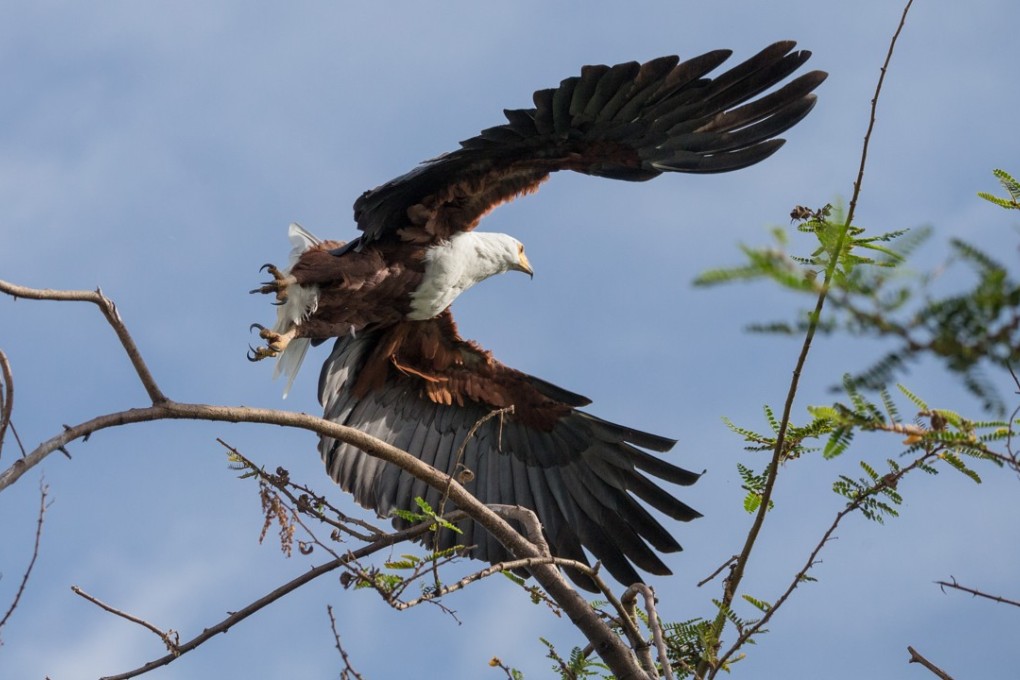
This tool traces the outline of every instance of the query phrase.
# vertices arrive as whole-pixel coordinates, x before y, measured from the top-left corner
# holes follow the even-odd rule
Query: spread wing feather
[[[542,428],[513,417],[489,419],[468,439],[468,431],[491,410],[478,402],[447,405],[433,402],[422,394],[419,377],[393,372],[384,386],[357,396],[357,377],[379,343],[381,331],[338,339],[321,373],[319,391],[327,419],[359,429],[391,443],[450,474],[456,474],[459,465],[472,471],[473,479],[464,485],[483,502],[525,506],[536,511],[554,555],[587,563],[585,548],[622,584],[641,580],[634,566],[653,574],[670,573],[652,548],[667,553],[681,548],[664,527],[636,499],[641,498],[671,518],[685,521],[700,516],[641,471],[675,484],[693,484],[698,475],[651,456],[635,445],[667,451],[674,441],[616,425],[569,407],[551,427]],[[330,475],[361,504],[386,517],[395,509],[415,509],[414,498],[419,496],[439,511],[441,494],[395,467],[382,462],[349,445],[324,437],[319,448]],[[469,546],[475,558],[496,562],[511,558],[503,546],[469,520],[461,523],[462,535],[442,530],[434,547]],[[502,380],[518,380],[530,387],[530,377],[508,369]],[[578,573],[570,573],[579,584],[590,589],[593,585]],[[553,387],[541,380],[538,385]]]
[[[776,151],[784,141],[775,138],[808,114],[815,101],[811,93],[827,75],[817,70],[804,74],[774,92],[752,102],[755,97],[783,81],[809,58],[808,51],[793,51],[795,42],[778,42],[713,79],[705,76],[730,56],[729,50],[713,51],[681,63],[675,55],[642,63],[584,66],[580,76],[564,79],[557,88],[536,91],[533,98],[535,108],[505,110],[508,123],[483,130],[478,136],[461,142],[460,149],[426,162],[410,172],[364,194],[354,204],[355,221],[364,233],[361,243],[393,237],[422,242],[441,240],[459,231],[473,229],[484,214],[497,205],[536,188],[552,171],[569,170],[615,179],[643,181],[667,171],[710,173],[731,171],[759,162]]]

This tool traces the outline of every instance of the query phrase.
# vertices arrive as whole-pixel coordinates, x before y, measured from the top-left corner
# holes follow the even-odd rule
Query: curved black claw
[[[271,271],[276,269],[275,265],[271,263],[266,263],[259,268],[259,272],[267,271]]]
[[[249,345],[249,350],[246,357],[250,362],[256,362],[260,360],[256,352],[255,348]]]
[[[257,323],[252,323],[249,328],[249,332],[251,332],[257,329],[261,332],[266,330],[266,327],[262,325]]]

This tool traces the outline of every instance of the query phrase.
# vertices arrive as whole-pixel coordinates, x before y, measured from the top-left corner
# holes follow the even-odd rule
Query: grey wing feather
[[[654,551],[673,552],[681,548],[666,529],[639,504],[638,497],[673,519],[685,521],[700,516],[639,470],[673,483],[692,484],[699,476],[638,449],[635,444],[666,451],[673,441],[613,424],[576,410],[561,418],[550,431],[538,431],[510,418],[490,418],[467,440],[469,429],[489,412],[479,404],[445,406],[420,397],[404,378],[358,400],[350,393],[359,366],[376,339],[374,332],[338,339],[320,377],[320,396],[327,419],[362,430],[396,446],[450,474],[456,474],[459,462],[475,476],[463,485],[484,503],[520,505],[536,512],[554,555],[587,563],[586,548],[616,579],[626,584],[640,579],[634,565],[650,573],[665,574],[669,570]],[[416,509],[414,497],[422,497],[438,512],[442,495],[394,466],[378,461],[355,447],[323,436],[319,448],[329,474],[362,505],[386,517],[395,509]],[[496,563],[511,557],[502,545],[468,520],[461,523],[464,535],[444,530],[430,547],[447,548],[460,544],[472,546],[471,556]],[[568,572],[582,587],[593,587],[581,574]],[[457,457],[463,444],[463,460]]]

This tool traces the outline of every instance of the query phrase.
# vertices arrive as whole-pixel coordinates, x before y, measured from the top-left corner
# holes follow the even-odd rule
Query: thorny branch
[[[1020,607],[1020,601],[1012,600],[1001,596],[988,594],[976,589],[961,585],[956,581],[955,577],[950,577],[952,582],[940,581],[935,581],[944,592],[946,588],[956,589],[970,594],[973,596],[988,599],[1000,603]]]
[[[356,680],[363,680],[363,677],[353,668],[348,655],[340,641],[339,634],[336,627],[336,622],[331,605],[327,605],[327,610],[330,621],[331,628],[335,641],[335,645],[341,656],[344,663],[345,667],[340,676],[342,680],[347,680],[352,677]]]
[[[763,525],[787,445],[786,439],[796,395],[798,391],[800,378],[809,354],[825,302],[843,250],[849,228],[853,220],[863,181],[869,147],[877,116],[877,106],[886,74],[899,36],[904,26],[913,0],[907,0],[899,24],[891,39],[871,103],[869,122],[863,143],[859,167],[845,223],[834,246],[811,319],[795,365],[784,405],[772,458],[767,469],[767,477],[760,504],[742,549],[727,578],[724,582],[721,605],[714,621],[712,631],[716,649],[709,651],[696,670],[695,677],[715,677],[723,664],[710,664],[709,659],[721,645],[721,635],[727,619],[726,614],[735,598],[746,567]]]
[[[22,578],[13,600],[8,609],[0,621],[0,632],[2,630],[16,609],[24,592],[38,557],[45,512],[48,506],[47,502],[48,488],[45,484],[40,483],[40,501],[32,556]],[[0,640],[0,646],[2,646],[2,640]]]
[[[304,414],[265,409],[171,402],[160,390],[112,302],[99,291],[65,291],[32,289],[0,280],[0,291],[11,296],[42,300],[86,301],[97,305],[115,331],[152,402],[150,406],[101,415],[73,426],[68,426],[59,434],[44,442],[0,473],[0,493],[56,450],[62,450],[69,443],[104,429],[135,423],[174,419],[272,424],[303,429],[350,444],[381,460],[396,466],[439,491],[448,493],[454,503],[519,559],[539,559],[530,568],[531,574],[592,644],[595,650],[618,678],[627,679],[646,677],[633,652],[599,616],[566,580],[554,564],[543,563],[540,549],[519,533],[505,520],[471,495],[460,483],[405,452],[358,430]],[[179,647],[180,654],[186,652],[283,595],[276,590]],[[291,590],[320,575],[341,566],[343,560],[334,560],[305,574],[277,590]],[[177,657],[170,655],[115,678],[129,678],[170,662]]]

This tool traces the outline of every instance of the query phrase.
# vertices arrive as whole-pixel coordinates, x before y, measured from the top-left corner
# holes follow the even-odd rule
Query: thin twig
[[[929,670],[942,680],[953,680],[952,676],[949,675],[916,651],[911,645],[907,649],[910,655],[909,663],[919,663]]]
[[[869,122],[863,143],[860,163],[845,223],[841,229],[825,272],[822,285],[793,372],[777,434],[772,458],[767,468],[767,476],[759,507],[740,554],[724,584],[722,602],[712,627],[713,637],[716,641],[716,650],[721,645],[720,638],[727,619],[726,615],[735,597],[753,548],[756,543],[769,508],[781,461],[786,452],[786,439],[793,407],[803,369],[821,318],[821,313],[844,246],[849,228],[852,223],[862,186],[868,150],[876,119],[877,105],[886,73],[898,38],[904,25],[913,0],[908,0],[906,4],[898,26],[891,40],[871,104]],[[704,677],[707,671],[712,678],[718,673],[721,663],[710,669],[707,656],[699,665],[696,671],[696,677]]]
[[[970,594],[976,597],[980,597],[1004,604],[1020,607],[1020,601],[1013,600],[1000,596],[988,594],[983,592],[960,584],[956,581],[955,577],[951,577],[953,582],[939,581],[935,583],[940,586],[944,592],[945,588],[949,588],[959,590]]]
[[[0,393],[0,454],[2,454],[4,437],[12,416],[14,391],[12,371],[8,358],[4,352],[0,349],[0,382],[3,388],[3,393]]]
[[[118,337],[149,397],[153,404],[159,404],[167,399],[158,386],[121,318],[114,302],[105,296],[98,287],[95,291],[73,290],[36,289],[0,280],[0,291],[16,298],[59,301],[90,302],[97,305]]]
[[[157,635],[163,642],[172,656],[179,656],[180,652],[178,648],[179,638],[178,633],[170,628],[165,632],[154,625],[140,618],[122,611],[110,605],[87,593],[77,586],[71,586],[72,591],[86,600],[115,615],[142,626]]]
[[[13,600],[0,622],[0,632],[3,629],[17,607],[24,592],[38,557],[45,512],[48,506],[46,501],[48,493],[48,486],[40,482],[40,501],[32,556],[22,578]]]
[[[14,437],[23,458],[27,454],[24,446],[21,440],[17,430],[12,420],[9,424],[9,428]]]
[[[738,555],[733,555],[728,559],[707,577],[697,583],[697,587],[701,587],[710,582],[728,566],[735,562],[738,558]]]
[[[358,680],[363,680],[362,676],[355,670],[351,664],[348,654],[342,646],[336,626],[336,622],[331,605],[327,605],[327,610],[330,621],[331,628],[335,641],[335,645],[342,657],[345,667],[341,674],[341,678],[345,680],[350,677],[354,677]]]

